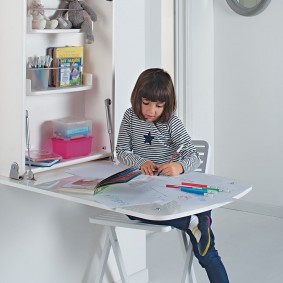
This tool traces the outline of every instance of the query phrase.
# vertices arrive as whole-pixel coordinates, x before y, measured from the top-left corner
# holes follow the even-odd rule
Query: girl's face
[[[142,100],[141,111],[143,116],[147,122],[153,122],[157,120],[162,114],[164,110],[165,102],[154,102],[149,100],[145,98],[142,98]]]

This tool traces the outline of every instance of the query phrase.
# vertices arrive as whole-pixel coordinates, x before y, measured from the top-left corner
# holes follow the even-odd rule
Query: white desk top
[[[95,161],[85,163],[80,165],[76,165],[69,168],[62,168],[41,173],[36,176],[37,180],[33,181],[24,180],[22,181],[13,180],[8,178],[0,177],[0,184],[6,185],[29,191],[54,197],[90,206],[152,220],[165,220],[183,217],[223,206],[233,201],[242,197],[252,189],[251,185],[244,184],[237,181],[217,176],[194,172],[187,174],[183,174],[177,177],[140,176],[132,180],[126,184],[111,186],[98,195],[63,192],[58,189],[71,180],[79,179],[77,177],[68,173],[68,170],[82,170],[89,171],[93,170],[95,176],[95,167],[98,165],[117,166],[109,161]],[[176,189],[166,188],[165,184],[179,184],[183,181],[199,183],[221,188],[229,189],[231,192],[220,192],[215,194],[213,198],[206,196],[184,193]],[[51,186],[43,189],[45,182],[51,182]],[[147,197],[151,197],[152,201],[147,201]],[[124,169],[118,166],[118,171],[122,170]],[[52,188],[52,181],[54,185]]]

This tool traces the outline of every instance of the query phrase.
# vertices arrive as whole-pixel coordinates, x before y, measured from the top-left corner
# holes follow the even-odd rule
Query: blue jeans
[[[205,256],[201,256],[198,251],[197,243],[195,238],[191,232],[188,228],[190,221],[190,216],[181,218],[163,221],[154,221],[128,216],[131,219],[137,219],[145,223],[160,225],[169,225],[186,232],[189,236],[192,244],[194,253],[198,260],[201,266],[205,269],[209,279],[210,283],[229,283],[229,281],[225,268],[217,251],[215,248],[215,238],[213,233],[211,229],[210,230],[211,243],[208,251]],[[207,215],[210,219],[211,224],[211,211],[207,211],[202,213],[202,215]]]

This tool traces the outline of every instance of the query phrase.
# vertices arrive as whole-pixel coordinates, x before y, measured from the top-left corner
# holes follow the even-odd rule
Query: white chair
[[[173,230],[177,231],[178,236],[182,246],[185,247],[182,249],[185,262],[181,280],[181,283],[185,283],[187,278],[189,283],[197,283],[192,264],[193,256],[192,246],[188,241],[186,233],[173,227],[169,226],[156,225],[143,223],[138,220],[131,220],[125,215],[114,212],[107,211],[89,219],[89,222],[93,224],[97,224],[105,226],[107,230],[105,242],[95,283],[102,283],[103,278],[107,264],[111,246],[116,260],[122,283],[129,283],[129,280],[121,252],[119,243],[115,229],[115,227],[119,227],[143,230],[154,232],[169,232]],[[200,156],[201,164],[196,171],[206,173],[207,169],[208,160],[209,146],[207,142],[202,140],[192,140],[192,142],[195,146]]]

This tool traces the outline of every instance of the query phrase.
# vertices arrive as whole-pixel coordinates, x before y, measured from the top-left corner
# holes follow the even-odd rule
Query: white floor
[[[231,283],[281,283],[283,276],[283,219],[281,218],[221,208],[220,208],[213,211],[213,222],[212,226],[216,239],[216,247],[226,267],[228,274]],[[182,264],[182,257],[180,251],[178,238],[174,231],[169,233],[157,233],[148,235],[147,248],[147,260],[149,272],[150,283],[177,283],[180,281]],[[208,279],[205,272],[195,259],[194,266],[198,283],[209,283]]]

